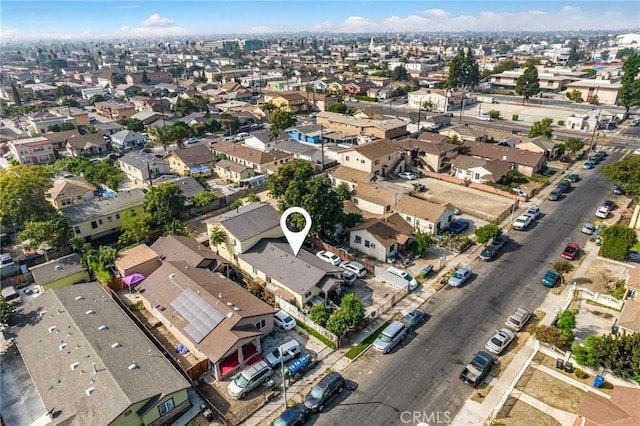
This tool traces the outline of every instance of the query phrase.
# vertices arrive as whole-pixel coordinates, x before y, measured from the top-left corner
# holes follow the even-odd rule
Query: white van
[[[20,304],[22,303],[22,299],[18,292],[17,291],[13,286],[11,286],[2,289],[2,296],[9,305],[15,305]]]
[[[400,277],[407,281],[409,285],[409,290],[415,290],[418,286],[418,281],[405,271],[400,270],[394,267],[390,267],[386,270],[390,273]]]

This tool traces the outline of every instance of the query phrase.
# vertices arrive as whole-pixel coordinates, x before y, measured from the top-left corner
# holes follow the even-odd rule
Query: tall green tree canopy
[[[121,232],[119,239],[119,246],[127,246],[139,243],[150,236],[150,225],[149,227],[150,215],[147,213],[136,213],[126,209],[121,216],[121,224],[120,228]]]
[[[405,81],[409,80],[409,77],[406,68],[401,66],[397,66],[393,69],[392,74],[392,79],[395,81]]]
[[[280,130],[284,130],[294,125],[296,121],[295,114],[287,111],[278,110],[272,114],[271,118],[271,122],[270,139],[275,139],[277,136]]]
[[[531,65],[526,68],[521,76],[517,79],[516,83],[515,92],[519,95],[523,96],[523,105],[525,100],[538,93],[540,89],[539,82],[538,72],[536,66]]]
[[[145,195],[144,202],[144,208],[146,212],[150,214],[150,220],[153,225],[157,227],[163,227],[171,223],[173,219],[178,219],[182,210],[184,210],[184,204],[186,199],[180,187],[173,183],[168,182],[155,186],[151,187]]]
[[[528,134],[528,138],[533,138],[539,136],[545,136],[551,139],[553,131],[551,126],[553,122],[553,118],[545,118],[540,121],[535,121],[532,126]]]
[[[631,155],[606,166],[602,169],[602,175],[615,185],[619,186],[628,193],[640,193],[640,155]]]
[[[637,77],[640,72],[640,53],[636,53],[626,58],[623,65],[623,75],[621,81],[621,87],[618,93],[617,105],[624,106],[627,110],[634,106],[640,105],[640,81]]]
[[[71,229],[67,218],[60,213],[56,213],[46,220],[36,221],[29,221],[24,224],[24,230],[18,234],[18,238],[23,242],[28,241],[24,248],[30,249],[34,249],[45,245],[49,245],[55,248],[65,247],[69,242],[72,235]]]
[[[616,335],[593,335],[588,337],[583,344],[574,343],[572,347],[576,360],[581,365],[586,365],[595,369],[603,367],[611,371],[615,376],[630,379],[640,383],[640,333],[624,333]]]
[[[480,77],[479,67],[470,48],[465,53],[464,49],[460,49],[457,54],[452,60],[449,65],[449,74],[447,80],[447,87],[452,88],[457,88],[461,87],[466,88],[474,87],[479,83]]]
[[[55,214],[55,208],[46,200],[46,192],[52,185],[53,172],[47,167],[38,165],[34,166],[20,166],[0,169],[0,223],[12,229],[30,221],[40,221],[47,220]]]

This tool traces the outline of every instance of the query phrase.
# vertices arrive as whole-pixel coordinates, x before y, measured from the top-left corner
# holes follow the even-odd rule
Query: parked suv
[[[385,354],[390,352],[406,335],[408,331],[407,327],[401,321],[394,321],[387,326],[373,343],[373,348],[377,351]]]
[[[293,339],[278,346],[274,350],[267,354],[265,358],[267,363],[273,368],[277,367],[283,362],[287,362],[295,358],[299,357],[302,353],[299,342]]]
[[[286,331],[293,329],[296,325],[296,321],[289,315],[283,311],[279,311],[274,314],[273,318],[274,320],[274,324],[279,327]]]
[[[526,308],[522,306],[518,306],[513,314],[508,317],[505,323],[507,327],[515,331],[520,331],[531,317],[532,315],[531,311]]]
[[[344,378],[338,372],[331,372],[319,381],[304,398],[304,403],[307,408],[312,411],[322,411],[330,401],[334,399],[339,394],[343,392],[345,384]]]
[[[234,377],[234,379],[228,384],[228,393],[233,397],[237,399],[241,399],[245,397],[247,393],[269,379],[272,369],[265,361],[258,361],[258,362],[248,367]]]

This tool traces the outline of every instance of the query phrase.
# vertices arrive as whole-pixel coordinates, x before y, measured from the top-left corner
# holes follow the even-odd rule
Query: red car
[[[579,245],[577,243],[573,242],[569,242],[566,247],[562,253],[563,257],[569,260],[574,260],[576,256],[580,249]]]

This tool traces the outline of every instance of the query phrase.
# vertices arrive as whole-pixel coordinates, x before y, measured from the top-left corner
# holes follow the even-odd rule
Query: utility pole
[[[320,137],[321,145],[321,163],[322,161],[321,168],[323,172],[324,170],[324,143],[323,130],[324,126],[322,125],[320,125],[321,129]]]
[[[461,110],[460,109],[459,119],[459,123],[462,123],[462,114],[464,109],[465,103],[465,93],[463,89],[462,93]]]
[[[152,175],[151,174],[150,163],[148,162],[145,164],[147,165],[147,169],[149,178],[148,177],[149,181],[150,187],[153,187]]]
[[[284,365],[284,356],[282,352],[282,346],[280,346],[279,349],[281,365],[281,369],[283,384],[283,395],[285,412],[287,410],[288,406],[286,390],[286,381]]]
[[[599,109],[596,121],[591,137],[589,153],[590,156],[592,152],[594,145],[594,140],[598,126],[600,119],[601,109]]]

